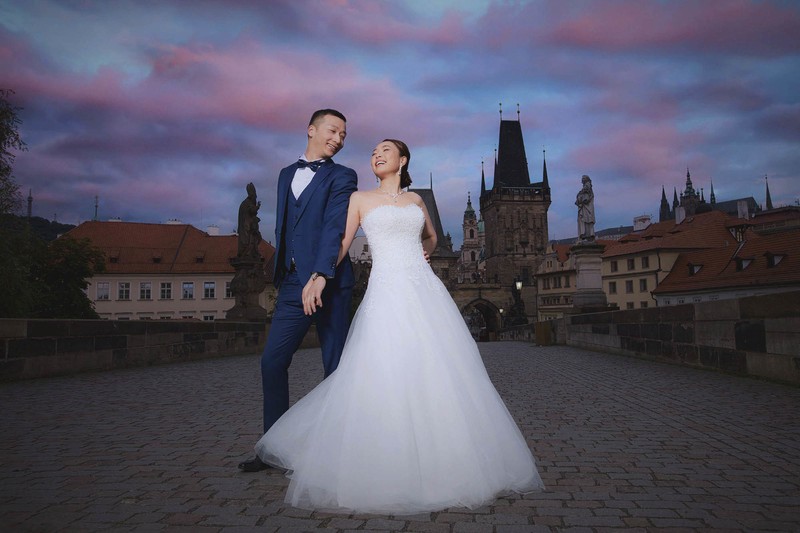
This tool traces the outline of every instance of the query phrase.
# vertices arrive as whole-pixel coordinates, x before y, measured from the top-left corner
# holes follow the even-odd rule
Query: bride
[[[426,260],[436,247],[436,235],[421,196],[404,189],[412,183],[407,169],[411,154],[404,142],[388,139],[378,144],[372,154],[371,167],[380,182],[378,189],[352,193],[339,260],[345,256],[359,226],[365,230],[374,261],[367,289],[353,320],[338,369],[286,412],[256,444],[256,453],[264,462],[286,469],[291,479],[285,501],[296,507],[338,512],[363,512],[387,514],[412,514],[458,506],[476,508],[510,492],[523,493],[544,488],[531,451],[489,378],[477,348],[456,305]],[[314,312],[317,302],[306,303],[306,313]]]

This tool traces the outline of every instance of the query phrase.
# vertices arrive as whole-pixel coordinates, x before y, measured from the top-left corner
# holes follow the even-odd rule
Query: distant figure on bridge
[[[595,221],[594,197],[591,180],[588,175],[582,175],[582,188],[578,193],[575,203],[578,207],[578,238],[580,242],[594,241],[595,237],[594,227]]]

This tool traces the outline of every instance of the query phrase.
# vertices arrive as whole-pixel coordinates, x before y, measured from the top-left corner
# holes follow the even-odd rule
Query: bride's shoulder
[[[420,195],[415,192],[411,191],[407,191],[406,193],[412,202],[416,204],[421,207],[425,208],[426,207],[423,199]]]

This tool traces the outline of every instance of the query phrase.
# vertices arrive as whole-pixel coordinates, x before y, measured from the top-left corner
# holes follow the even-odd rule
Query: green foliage
[[[93,247],[88,240],[76,240],[69,237],[63,237],[49,243],[34,235],[30,230],[16,231],[0,228],[0,279],[5,280],[0,286],[0,317],[11,318],[61,318],[88,319],[99,318],[85,292],[89,279],[95,274],[104,271],[104,257],[101,251]]]
[[[0,214],[10,213],[19,207],[21,200],[19,188],[14,179],[12,172],[15,156],[11,149],[22,151],[27,149],[25,144],[21,139],[18,132],[18,126],[22,123],[17,114],[20,109],[9,102],[9,98],[15,92],[5,89],[0,89]]]

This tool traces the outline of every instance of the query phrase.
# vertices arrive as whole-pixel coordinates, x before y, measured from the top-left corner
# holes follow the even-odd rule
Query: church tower
[[[684,207],[686,216],[693,216],[696,212],[698,206],[700,202],[700,196],[693,186],[690,175],[689,169],[687,168],[685,191],[681,195],[681,206]]]
[[[548,210],[551,203],[551,194],[547,173],[546,160],[543,160],[542,181],[531,183],[518,110],[516,120],[503,120],[501,110],[499,139],[492,188],[487,190],[483,176],[480,203],[481,216],[484,222],[485,236],[486,281],[510,286],[518,279],[529,285],[548,244]]]
[[[459,259],[459,283],[471,283],[478,282],[480,278],[478,267],[480,260],[481,245],[479,233],[478,220],[474,209],[471,203],[471,196],[468,192],[467,206],[464,213],[462,226],[463,236],[463,244],[461,248],[461,255]]]

